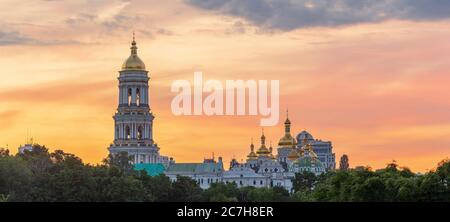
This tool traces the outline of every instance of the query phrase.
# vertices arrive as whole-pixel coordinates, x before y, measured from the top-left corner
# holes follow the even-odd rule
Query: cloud
[[[51,45],[72,44],[82,44],[81,42],[73,40],[57,40],[53,39],[45,40],[32,37],[21,33],[16,31],[8,31],[4,32],[0,31],[0,46],[17,45]]]
[[[424,0],[319,0],[287,0],[283,1],[273,0],[184,0],[189,4],[202,9],[211,10],[219,13],[243,18],[263,28],[281,30],[291,30],[299,28],[312,27],[329,27],[362,23],[370,23],[393,19],[421,21],[432,20],[446,19],[450,17],[450,1],[444,0],[436,0],[432,1]]]
[[[26,36],[25,36],[18,32],[4,32],[0,31],[0,46],[3,45],[11,45],[20,44],[29,43],[33,41],[34,40],[30,38]]]

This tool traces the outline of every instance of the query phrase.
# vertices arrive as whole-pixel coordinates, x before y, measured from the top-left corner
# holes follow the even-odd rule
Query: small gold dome
[[[298,153],[295,149],[291,149],[293,150],[289,153],[288,158],[290,161],[293,161],[299,158],[300,157]]]
[[[291,126],[291,121],[290,121],[288,116],[288,112],[287,111],[287,115],[285,123],[284,122],[285,128],[285,134],[279,141],[278,146],[281,147],[292,147],[296,145],[296,140],[292,137],[290,132]]]
[[[285,134],[279,141],[278,146],[281,147],[291,147],[295,145],[296,143],[295,139],[289,134]]]
[[[251,148],[251,152],[249,153],[247,157],[249,160],[253,160],[257,159],[258,156],[257,155],[254,151],[254,147],[253,140],[250,147]]]
[[[266,147],[265,142],[266,137],[265,136],[263,131],[261,138],[261,145],[259,149],[257,150],[257,154],[260,156],[267,156],[265,157],[269,156],[270,152],[268,148]]]
[[[263,145],[258,149],[257,154],[261,156],[269,156],[270,152],[268,148],[264,145]]]
[[[145,70],[145,65],[142,60],[138,57],[137,52],[137,48],[135,39],[133,33],[133,39],[131,48],[131,54],[124,63],[123,62],[122,69],[123,71],[128,70]]]
[[[273,150],[272,145],[270,145],[269,150],[270,153],[269,156],[270,159],[275,160],[276,158],[274,154],[273,156]]]
[[[141,59],[136,55],[130,55],[130,57],[124,62],[122,66],[122,70],[145,70],[145,65]]]

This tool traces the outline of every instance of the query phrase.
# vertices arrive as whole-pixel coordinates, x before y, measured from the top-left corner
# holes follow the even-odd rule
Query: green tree
[[[6,196],[8,201],[28,201],[29,197],[28,194],[32,185],[32,173],[27,164],[24,160],[17,158],[13,156],[4,156],[0,158],[0,195],[4,196],[3,200],[6,200]]]
[[[222,183],[213,183],[205,192],[204,194],[207,201],[216,202],[234,202],[238,201],[239,191],[236,184],[234,183],[226,183],[228,184]]]
[[[108,166],[114,166],[121,170],[121,172],[122,172],[126,174],[130,174],[135,172],[133,168],[134,168],[131,161],[131,157],[129,156],[127,152],[120,152],[114,155],[110,154],[109,154],[107,158],[103,160],[103,163]]]
[[[181,176],[177,176],[177,177],[176,181],[172,183],[172,187],[170,195],[170,201],[177,202],[194,202],[203,201],[203,191],[199,186],[196,181],[188,177]]]
[[[349,159],[347,155],[345,153],[340,159],[339,169],[342,170],[348,170],[349,168]]]
[[[315,186],[317,182],[317,178],[318,179],[314,173],[307,171],[302,171],[304,172],[297,173],[296,172],[295,177],[293,180],[293,188],[295,192],[300,191],[311,191]]]

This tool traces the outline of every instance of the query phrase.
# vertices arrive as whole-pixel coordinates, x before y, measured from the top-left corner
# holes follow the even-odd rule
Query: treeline
[[[297,174],[293,182],[295,190],[291,193],[282,188],[257,188],[249,187],[239,188],[234,184],[225,184],[221,183],[213,184],[208,190],[202,190],[194,180],[186,177],[179,177],[176,182],[171,182],[168,177],[162,175],[153,177],[149,176],[143,171],[135,171],[129,163],[128,155],[119,155],[115,157],[108,157],[99,165],[83,164],[82,160],[74,155],[58,150],[51,153],[44,146],[34,145],[33,151],[15,155],[10,155],[8,150],[0,150],[0,201],[57,201],[61,202],[72,201],[116,202],[129,201],[139,202],[144,201],[237,201],[241,202],[280,201],[450,201],[450,160],[440,162],[436,169],[421,175],[413,173],[409,169],[399,167],[394,163],[388,164],[386,168],[374,171],[369,168],[362,168],[343,170],[339,170],[316,176],[310,173]]]

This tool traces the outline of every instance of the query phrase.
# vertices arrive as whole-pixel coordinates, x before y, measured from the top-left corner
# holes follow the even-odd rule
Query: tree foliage
[[[239,188],[235,183],[212,183],[209,189],[202,190],[194,179],[187,177],[178,177],[176,181],[171,181],[166,175],[150,176],[144,171],[134,171],[127,153],[107,157],[100,165],[84,164],[81,159],[74,155],[58,149],[50,153],[45,146],[35,145],[32,151],[26,151],[22,154],[12,155],[5,149],[0,150],[0,202],[11,201],[44,201],[48,202],[83,201],[97,202],[154,201],[172,201],[189,202],[193,201],[238,202],[300,201],[304,202],[317,201],[374,201],[378,202],[415,201],[450,201],[450,159],[440,161],[436,169],[422,174],[414,173],[406,167],[399,167],[395,160],[384,168],[375,171],[368,167],[359,167],[351,169],[331,171],[318,176],[312,173],[304,172],[294,175],[292,193],[280,187],[266,188],[244,187]]]

